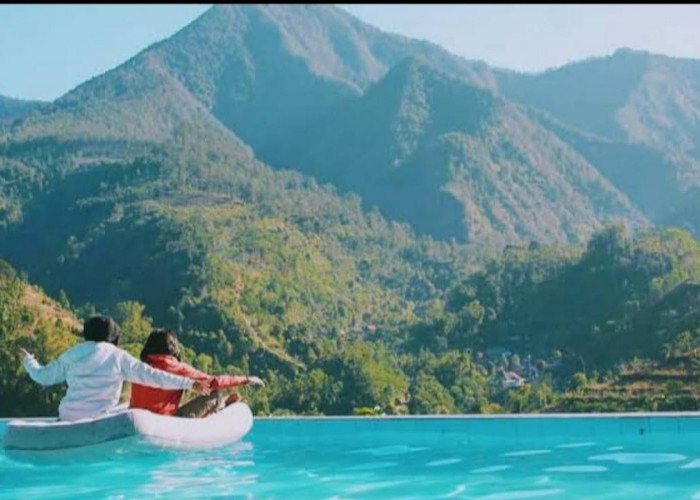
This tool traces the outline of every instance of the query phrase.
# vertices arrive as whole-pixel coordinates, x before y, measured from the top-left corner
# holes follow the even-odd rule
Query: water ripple
[[[536,450],[528,450],[513,452],[506,453],[501,456],[507,457],[526,456],[544,454],[551,453],[552,450],[546,449],[540,449]]]
[[[451,498],[461,494],[462,493],[466,491],[466,485],[462,484],[458,486],[454,489],[454,490],[444,496],[444,498]]]
[[[427,463],[426,466],[430,467],[434,467],[448,465],[458,463],[462,461],[462,459],[458,458],[452,458],[448,459],[438,460],[432,461]]]
[[[604,460],[615,461],[621,464],[653,464],[673,462],[685,460],[687,458],[685,455],[669,453],[614,453],[610,454],[596,455],[588,458],[591,460]]]
[[[552,467],[544,469],[544,471],[549,472],[560,472],[579,473],[583,473],[604,472],[608,470],[607,467],[602,466],[588,465],[574,465],[570,466],[562,466]]]
[[[481,468],[473,469],[468,472],[472,473],[486,473],[502,471],[511,468],[511,466],[509,465],[496,465],[494,466],[485,467]]]
[[[428,447],[419,447],[404,445],[395,445],[391,446],[365,448],[358,450],[353,450],[346,453],[351,454],[357,454],[362,453],[371,454],[377,456],[396,455],[398,454],[409,453],[429,449]]]
[[[364,493],[370,491],[376,490],[408,483],[411,480],[398,480],[396,481],[390,481],[371,483],[367,483],[359,485],[354,486],[346,490],[347,493]]]
[[[595,442],[582,442],[580,443],[561,444],[556,446],[558,448],[574,448],[587,447],[592,446],[596,444]]]
[[[564,489],[543,489],[541,490],[527,490],[506,492],[493,494],[481,497],[478,497],[478,500],[504,500],[528,498],[535,498],[556,495],[566,492]]]
[[[398,465],[398,462],[371,462],[369,463],[363,464],[347,467],[343,470],[350,471],[358,471],[379,469],[383,468],[392,467]]]

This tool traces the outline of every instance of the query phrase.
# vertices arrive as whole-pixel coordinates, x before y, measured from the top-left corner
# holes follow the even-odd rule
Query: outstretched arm
[[[46,386],[57,384],[66,381],[66,366],[60,357],[47,365],[43,366],[36,360],[34,356],[25,350],[21,349],[22,355],[24,356],[23,363],[26,370],[32,379],[39,384]]]
[[[168,372],[196,380],[211,382],[211,389],[216,390],[245,385],[256,385],[265,386],[264,382],[258,377],[251,376],[225,375],[209,375],[184,362],[179,361],[168,364]]]
[[[143,385],[166,389],[192,389],[195,382],[191,379],[171,374],[161,370],[155,369],[132,356],[128,353],[120,350],[120,366],[121,372],[125,380]]]
[[[225,375],[211,376],[212,383],[211,385],[214,390],[225,388],[247,385],[254,385],[265,386],[264,382],[258,377],[254,376]]]

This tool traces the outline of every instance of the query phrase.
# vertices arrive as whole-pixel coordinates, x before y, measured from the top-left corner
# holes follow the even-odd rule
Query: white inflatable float
[[[199,450],[222,446],[239,440],[249,432],[253,424],[253,416],[249,406],[239,402],[231,405],[214,415],[201,419],[166,416],[139,409],[121,411],[96,418],[76,421],[40,420],[12,420],[7,424],[3,439],[3,446],[8,457],[18,460],[37,462],[69,459],[107,458],[125,454],[131,451],[143,451],[144,447],[171,450]]]

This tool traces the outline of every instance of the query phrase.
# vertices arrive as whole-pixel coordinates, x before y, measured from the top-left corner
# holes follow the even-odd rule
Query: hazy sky
[[[525,71],[538,71],[588,57],[608,54],[622,46],[676,56],[700,58],[700,5],[599,5],[595,4],[575,5],[450,5],[397,5],[363,4],[340,6],[358,17],[384,30],[432,41],[464,57],[483,60],[492,65]],[[114,4],[92,5],[21,5],[1,4],[0,9],[0,94],[19,98],[51,100],[58,97],[84,81],[115,67],[151,44],[173,34],[207,9],[209,5],[164,5]]]

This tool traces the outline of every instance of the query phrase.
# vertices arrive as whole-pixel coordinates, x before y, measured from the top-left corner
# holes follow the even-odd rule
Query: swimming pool
[[[661,499],[700,498],[700,413],[675,415],[635,415],[468,418],[420,418],[256,419],[252,432],[240,443],[211,451],[183,453],[147,453],[128,459],[120,458],[118,445],[111,462],[62,465],[36,466],[10,461],[0,450],[0,499],[69,498],[204,498],[347,499],[392,498],[409,499],[458,498],[481,499],[556,498],[656,498]]]

